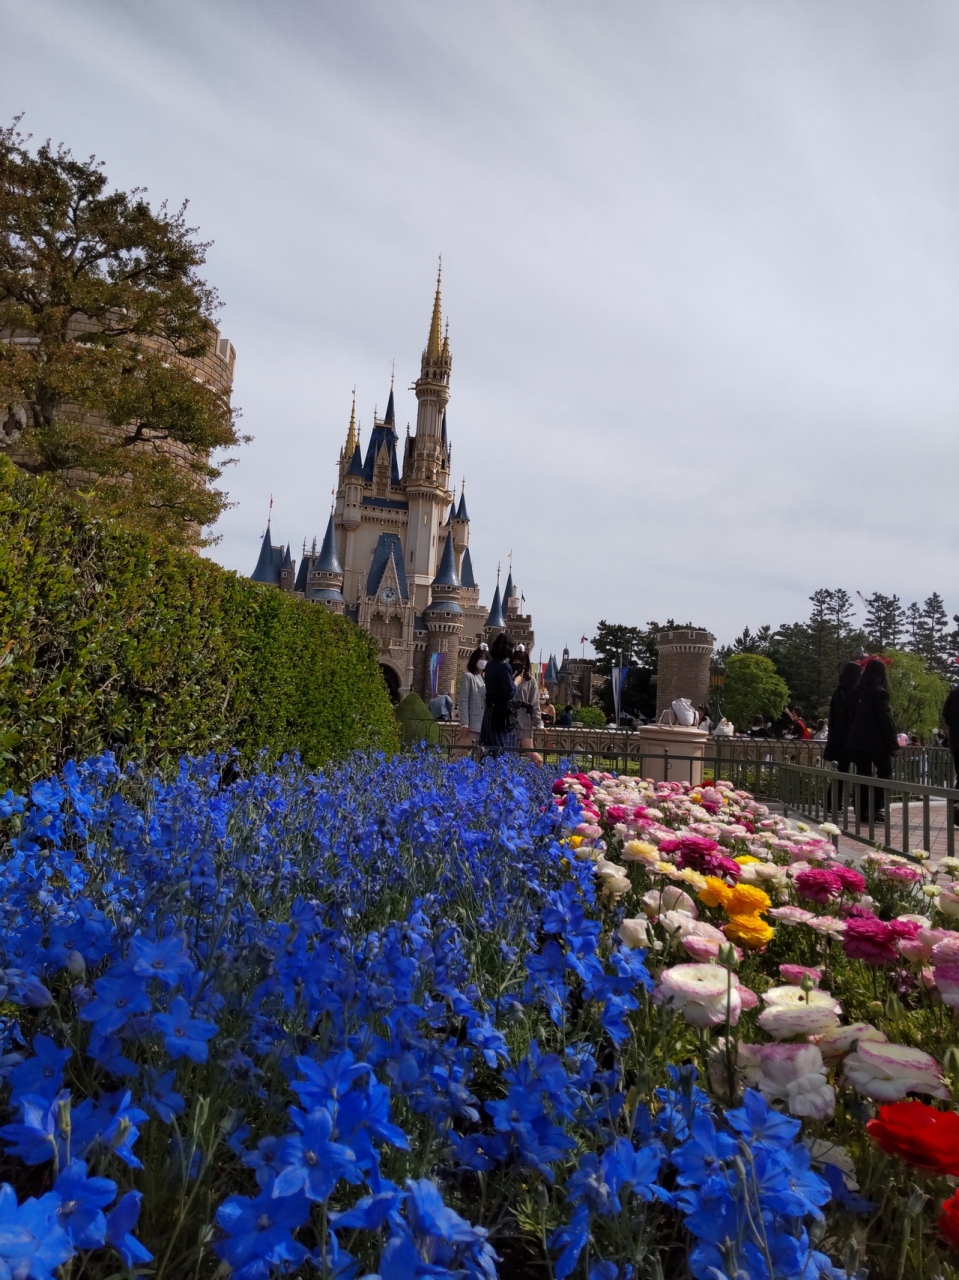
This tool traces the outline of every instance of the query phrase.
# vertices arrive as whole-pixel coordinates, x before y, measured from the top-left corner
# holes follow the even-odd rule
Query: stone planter
[[[655,781],[688,782],[694,785],[701,785],[703,781],[703,763],[708,735],[703,729],[676,725],[650,724],[638,728],[643,776]]]

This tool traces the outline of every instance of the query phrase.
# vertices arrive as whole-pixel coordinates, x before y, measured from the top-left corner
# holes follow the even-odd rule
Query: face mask
[[[476,664],[476,670],[480,671],[484,670],[487,664],[487,659],[479,659]]]

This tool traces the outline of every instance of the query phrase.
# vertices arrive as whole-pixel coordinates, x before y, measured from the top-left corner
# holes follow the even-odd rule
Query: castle
[[[414,389],[417,401],[416,431],[401,444],[396,431],[394,389],[391,385],[385,416],[374,421],[364,455],[357,426],[354,400],[345,443],[340,453],[335,501],[320,549],[304,550],[297,570],[289,545],[273,545],[268,522],[253,577],[352,619],[377,640],[380,665],[392,699],[397,702],[413,690],[427,699],[440,692],[455,695],[458,675],[473,650],[504,630],[531,653],[534,639],[531,616],[522,612],[522,600],[510,573],[502,594],[498,579],[490,608],[482,606],[470,554],[470,522],[463,488],[458,499],[450,489],[450,455],[446,411],[450,395],[451,358],[448,331],[442,323],[441,279],[438,275],[428,337]]]

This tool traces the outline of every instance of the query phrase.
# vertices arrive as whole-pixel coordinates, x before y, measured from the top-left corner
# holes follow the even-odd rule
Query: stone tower
[[[431,584],[432,601],[425,610],[424,618],[429,637],[428,650],[428,667],[435,654],[438,658],[437,693],[446,693],[455,697],[460,638],[463,631],[463,612],[460,602],[461,582],[456,569],[454,541],[450,535],[446,541],[440,567]]]
[[[716,638],[708,631],[696,629],[676,629],[659,632],[657,639],[658,660],[657,673],[657,695],[656,712],[657,718],[676,698],[688,698],[695,708],[710,702],[710,662]]]

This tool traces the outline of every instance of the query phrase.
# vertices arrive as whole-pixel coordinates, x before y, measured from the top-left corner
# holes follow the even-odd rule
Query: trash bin
[[[643,777],[656,781],[687,782],[697,786],[703,784],[705,748],[708,738],[707,731],[695,727],[661,724],[641,725],[638,730]]]

